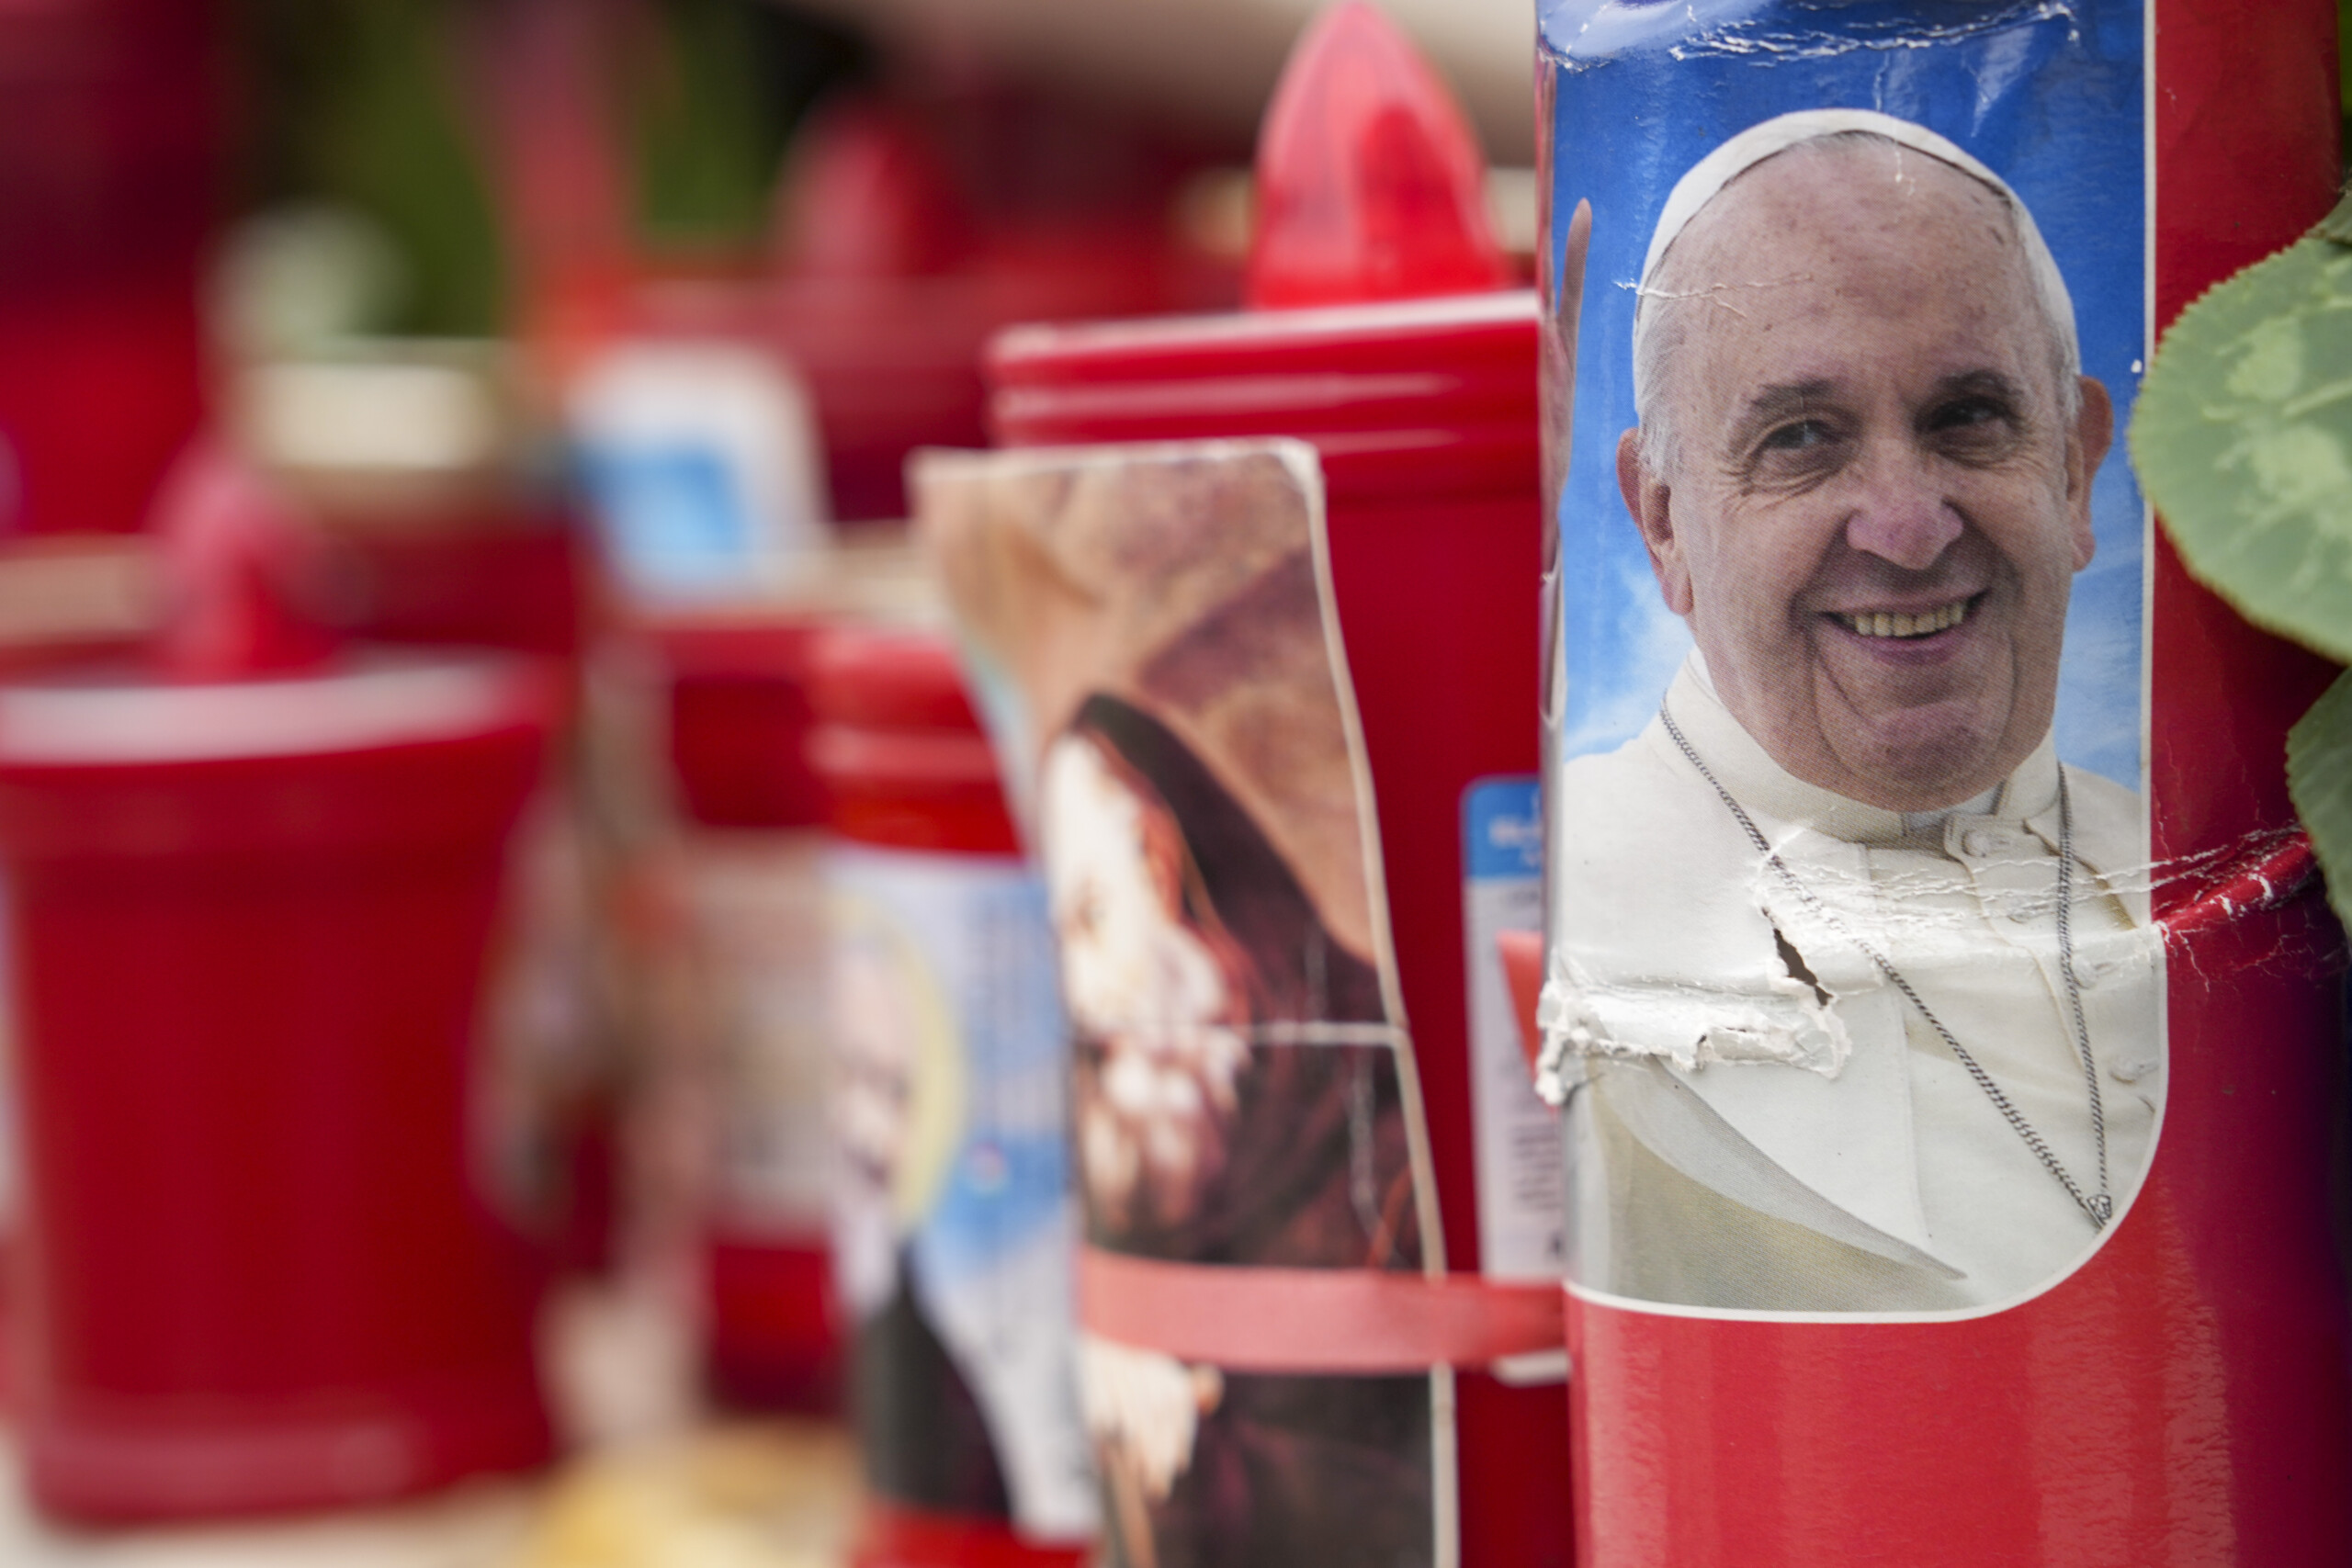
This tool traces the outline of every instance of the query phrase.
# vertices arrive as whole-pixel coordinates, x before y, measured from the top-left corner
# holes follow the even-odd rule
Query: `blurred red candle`
[[[47,1511],[86,1519],[158,1518],[352,1503],[541,1461],[550,1448],[531,1350],[536,1267],[481,1198],[467,1101],[483,976],[496,942],[509,832],[541,772],[558,694],[537,665],[501,656],[334,653],[288,615],[280,592],[287,555],[266,494],[230,470],[201,476],[173,553],[184,602],[156,665],[76,669],[0,686],[0,854],[6,865],[26,1176],[18,1331],[25,1449],[33,1499]]]

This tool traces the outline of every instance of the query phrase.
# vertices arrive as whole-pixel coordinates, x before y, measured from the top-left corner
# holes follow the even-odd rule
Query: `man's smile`
[[[1962,624],[1981,603],[1985,594],[1982,592],[1916,610],[1869,610],[1824,612],[1828,618],[1860,637],[1915,640],[1931,637]]]

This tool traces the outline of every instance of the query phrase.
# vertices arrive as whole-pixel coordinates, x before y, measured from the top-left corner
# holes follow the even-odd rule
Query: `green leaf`
[[[2191,571],[2233,604],[2248,619],[2352,663],[2352,249],[2315,233],[2218,286],[2185,311],[2161,343],[2141,390],[2130,434],[2134,467]]]
[[[2287,753],[2290,793],[2311,837],[2328,886],[2330,900],[2339,919],[2352,928],[2352,672],[2340,676],[2289,733]]]
[[[644,62],[635,95],[633,132],[639,221],[656,243],[755,246],[764,231],[773,181],[786,134],[786,120],[762,76],[764,6],[752,0],[663,0],[650,12],[657,31],[651,57]]]
[[[2331,212],[2313,228],[2312,234],[2341,243],[2352,244],[2352,193],[2347,193]]]
[[[504,254],[482,147],[458,90],[457,50],[463,16],[458,0],[245,0],[243,42],[253,60],[266,193],[271,203],[324,202],[361,213],[392,243],[406,286],[389,326],[402,333],[476,336],[497,331],[504,317]]]

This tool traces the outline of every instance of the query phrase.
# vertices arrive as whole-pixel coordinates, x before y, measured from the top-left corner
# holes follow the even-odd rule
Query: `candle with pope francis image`
[[[2172,0],[1931,6],[1551,0],[1542,17],[1548,608],[1544,699],[1547,851],[1539,1084],[1563,1112],[1570,1185],[1566,1269],[1579,1549],[1589,1562],[1808,1562],[1826,1539],[1872,1540],[1906,1561],[2335,1561],[2346,1548],[2343,1300],[2328,1235],[2334,944],[2286,807],[2278,742],[2322,672],[2193,587],[2162,540],[2118,443],[2156,333],[2193,293],[2316,217],[2333,180],[2332,81],[2297,63],[2326,32],[2318,6],[2234,27]],[[2258,105],[2228,90],[2233,73],[2275,85]]]

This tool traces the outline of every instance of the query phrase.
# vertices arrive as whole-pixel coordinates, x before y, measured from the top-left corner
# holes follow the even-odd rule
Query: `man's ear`
[[[2068,525],[2075,571],[2089,565],[2095,550],[2091,502],[2094,479],[2114,439],[2114,405],[2101,382],[2086,376],[2079,378],[2080,408],[2067,434],[2066,466]]]
[[[1690,613],[1692,599],[1689,569],[1672,523],[1670,486],[1646,466],[1642,457],[1639,429],[1629,429],[1622,434],[1617,452],[1617,472],[1625,504],[1641,536],[1668,607],[1677,615],[1687,616]]]

